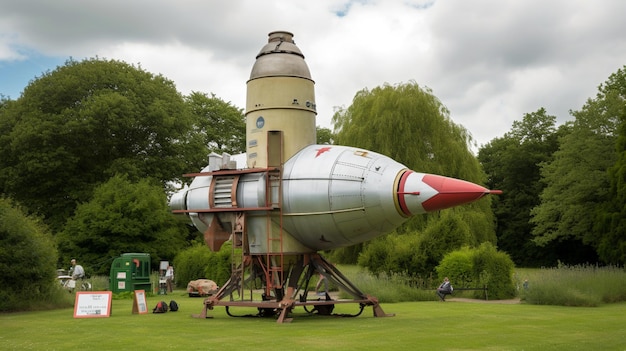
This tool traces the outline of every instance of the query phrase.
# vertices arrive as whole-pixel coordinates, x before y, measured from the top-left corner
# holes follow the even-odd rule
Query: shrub
[[[512,278],[513,276],[514,264],[509,255],[503,252],[499,252],[491,243],[484,243],[479,246],[473,258],[473,274],[474,278],[478,278],[479,286],[488,286],[489,297],[495,299],[507,299],[515,297],[516,293]],[[476,292],[476,297],[481,296],[482,292]]]
[[[232,249],[230,242],[226,242],[219,251],[213,252],[205,244],[197,244],[179,253],[173,260],[176,271],[176,280],[179,285],[184,286],[190,281],[202,278],[213,280],[217,284],[221,286],[230,278]]]
[[[387,239],[388,236],[385,236],[376,238],[369,242],[360,254],[358,258],[358,265],[367,268],[372,274],[377,275],[386,272],[388,254],[392,249],[391,244]]]
[[[436,268],[440,280],[448,276],[455,287],[488,287],[489,298],[494,299],[506,299],[514,297],[516,293],[512,278],[514,266],[513,262],[507,254],[502,252],[498,252],[491,243],[485,242],[475,249],[465,248],[447,254]],[[475,291],[473,295],[476,298],[483,298],[484,291]]]
[[[55,266],[57,259],[57,250],[50,235],[40,221],[24,214],[22,210],[8,199],[0,198],[0,272],[0,311],[13,311],[46,309],[66,304],[67,300],[63,299],[62,290],[56,279]]]
[[[448,277],[453,284],[454,287],[472,287],[479,283],[475,282],[472,274],[473,268],[473,264],[472,257],[474,252],[467,247],[465,247],[459,250],[454,251],[445,256],[441,263],[436,268],[437,273],[440,281],[445,277]]]
[[[419,274],[427,274],[434,271],[445,255],[450,252],[472,244],[473,239],[468,225],[461,217],[456,215],[452,212],[444,211],[439,218],[433,220],[430,224],[419,237],[419,241],[415,246],[414,252],[423,265],[414,273]]]

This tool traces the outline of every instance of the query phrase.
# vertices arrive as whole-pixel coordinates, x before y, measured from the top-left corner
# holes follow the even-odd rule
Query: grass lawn
[[[105,318],[86,318],[74,319],[72,309],[37,312],[0,314],[0,350],[249,350],[274,350],[278,349],[303,350],[529,350],[626,350],[626,303],[608,304],[597,307],[568,307],[450,301],[446,302],[416,302],[381,304],[385,312],[397,314],[388,318],[373,318],[371,307],[366,308],[361,316],[354,318],[308,315],[301,309],[295,309],[293,323],[277,324],[273,318],[235,318],[227,316],[224,307],[217,307],[209,313],[215,318],[207,319],[192,318],[191,314],[199,313],[202,308],[202,298],[189,298],[182,290],[166,296],[152,296],[147,299],[150,312],[159,300],[177,300],[180,311],[163,314],[132,314],[132,300],[113,300],[111,317]],[[359,309],[356,304],[337,304],[334,313],[355,313]],[[255,314],[255,309],[234,309],[230,311],[239,314]]]

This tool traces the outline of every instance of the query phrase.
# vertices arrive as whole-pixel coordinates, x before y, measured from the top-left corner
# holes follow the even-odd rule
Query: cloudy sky
[[[618,0],[447,0],[228,0],[117,0],[99,1],[77,0],[0,0],[0,94],[17,100],[28,82],[72,58],[78,60],[94,57],[121,60],[172,80],[183,95],[195,91],[212,93],[238,107],[245,107],[246,83],[256,55],[265,43],[269,32],[283,30],[292,32],[296,43],[304,54],[316,84],[317,124],[331,129],[332,113],[337,106],[349,107],[356,92],[362,89],[413,81],[429,88],[449,108],[452,120],[468,129],[480,146],[510,130],[512,122],[544,106],[561,123],[571,118],[568,110],[578,110],[610,75],[626,64],[626,1]]]

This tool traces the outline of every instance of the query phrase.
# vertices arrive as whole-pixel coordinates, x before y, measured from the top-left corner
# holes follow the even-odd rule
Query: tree
[[[599,235],[597,247],[600,258],[605,262],[609,263],[622,264],[626,263],[626,240],[624,236],[626,229],[626,102],[626,65],[611,75],[605,84],[601,85],[596,100],[599,106],[604,107],[601,111],[616,118],[618,122],[618,133],[616,141],[616,162],[608,169],[609,189],[608,198],[597,218],[597,224],[594,231]]]
[[[551,160],[552,155],[557,148],[557,138],[556,117],[547,114],[546,109],[540,108],[537,112],[525,114],[522,120],[514,122],[511,130],[502,137],[493,140],[479,150],[478,157],[487,174],[488,180],[487,184],[489,188],[502,190],[503,194],[493,199],[493,207],[498,223],[496,233],[498,240],[498,248],[507,252],[516,264],[526,266],[532,266],[556,259],[545,252],[540,251],[532,240],[532,226],[529,221],[531,209],[539,204],[539,196],[545,184],[541,183],[540,164]]]
[[[209,98],[208,94],[193,91],[190,95],[185,97],[185,102],[197,119],[196,132],[203,136],[205,144],[208,145],[209,151],[219,153],[239,154],[245,152],[245,117],[242,109],[234,107],[230,102],[226,102],[212,94]]]
[[[170,260],[187,244],[187,230],[178,223],[169,210],[165,194],[159,183],[147,178],[134,183],[125,176],[117,175],[95,189],[92,199],[78,206],[75,214],[67,223],[62,232],[58,234],[59,249],[67,261],[71,257],[79,257],[90,270],[102,274],[108,273],[112,259],[125,252],[135,252],[150,253],[154,268],[161,259]]]
[[[316,132],[317,139],[316,143],[319,144],[334,144],[334,139],[335,137],[333,133],[329,128],[325,128],[318,126],[317,125]]]
[[[0,311],[11,311],[33,309],[52,302],[55,290],[59,285],[56,279],[55,270],[57,258],[57,251],[52,237],[40,220],[34,217],[27,216],[21,208],[8,199],[0,197],[0,272]]]
[[[163,186],[172,181],[183,182],[180,178],[184,170],[199,169],[205,164],[208,153],[203,141],[193,129],[196,122],[171,81],[120,61],[95,59],[80,61],[69,60],[64,65],[33,80],[25,89],[21,97],[0,109],[0,170],[0,191],[18,201],[32,212],[41,214],[54,232],[60,230],[78,203],[89,200],[94,187],[116,174],[127,174],[130,179],[136,180],[148,177],[160,180]]]
[[[617,198],[611,199],[611,190],[618,190],[619,176],[612,179],[618,180],[611,185],[612,170],[617,170],[618,155],[615,148],[620,120],[625,117],[626,77],[624,70],[619,70],[599,87],[596,97],[588,100],[580,111],[571,112],[576,119],[568,129],[568,133],[560,138],[559,149],[555,154],[554,160],[542,166],[542,177],[547,186],[541,195],[541,204],[534,208],[532,221],[536,226],[533,231],[537,244],[544,245],[555,242],[576,242],[575,248],[581,262],[596,261],[597,253],[604,262],[619,263],[619,255],[613,255],[626,247],[623,240],[619,239],[623,232],[618,228],[619,236],[611,236],[611,226],[619,221],[621,210],[612,213],[609,204]],[[623,203],[618,200],[615,204],[617,209],[623,208]]]
[[[416,171],[438,174],[467,180],[479,184],[485,182],[485,177],[480,165],[468,148],[473,139],[464,128],[451,120],[447,108],[435,97],[430,89],[421,87],[415,82],[393,86],[387,85],[370,90],[364,89],[356,94],[350,107],[338,110],[333,117],[337,144],[356,146],[384,154]],[[447,210],[451,215],[467,219],[462,228],[458,227],[458,233],[469,233],[466,239],[472,243],[485,240],[495,242],[495,235],[489,198],[459,208]],[[448,236],[440,231],[448,229],[452,222],[447,216],[431,215],[414,217],[390,236],[385,236],[379,240],[389,240],[388,244],[378,244],[371,250],[384,247],[388,256],[395,256],[393,235],[404,235],[415,236],[422,232],[432,232],[431,238],[436,241]],[[422,265],[420,271],[412,270],[412,274],[418,274],[435,266],[431,263]],[[378,254],[369,254],[365,250],[362,254],[375,260]],[[411,254],[415,255],[420,252],[420,248],[413,246]],[[364,258],[358,261],[372,267],[374,262],[366,263]],[[406,264],[398,264],[395,269],[402,270]],[[443,257],[438,253],[432,257]]]
[[[533,229],[534,241],[541,246],[554,241],[561,242],[573,239],[581,244],[595,246],[597,236],[593,229],[597,214],[597,208],[607,200],[609,185],[607,169],[615,163],[614,136],[590,125],[582,116],[586,111],[575,112],[576,120],[572,125],[569,132],[560,138],[559,149],[554,154],[554,160],[541,166],[542,182],[546,184],[540,196],[541,202],[531,212],[531,223],[535,225]],[[601,129],[605,130],[616,129],[608,125],[615,123],[605,119]],[[584,261],[594,261],[586,257],[580,257]],[[601,114],[595,117],[602,118]]]

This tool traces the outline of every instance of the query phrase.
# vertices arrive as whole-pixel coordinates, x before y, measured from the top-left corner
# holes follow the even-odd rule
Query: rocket
[[[248,169],[251,173],[224,170],[195,174],[195,178],[188,189],[172,197],[171,206],[177,213],[187,213],[197,229],[212,236],[207,239],[210,246],[216,250],[229,238],[236,221],[230,210],[247,210],[247,230],[250,254],[262,254],[278,250],[267,243],[267,215],[271,216],[273,232],[280,231],[282,225],[283,245],[282,251],[289,254],[312,252],[349,246],[369,240],[393,230],[412,216],[440,210],[474,201],[493,192],[475,184],[453,178],[415,172],[388,157],[374,152],[352,147],[329,145],[309,145],[290,158],[283,166],[282,177],[272,176],[272,172]],[[215,233],[217,229],[224,233],[219,244]]]
[[[222,297],[242,288],[243,272],[259,272],[266,288],[265,300],[255,305],[266,312],[266,303],[276,303],[269,310],[280,310],[280,322],[298,304],[315,304],[319,302],[296,301],[295,292],[306,288],[300,281],[301,274],[310,279],[317,271],[352,293],[358,302],[373,305],[376,317],[384,315],[377,302],[356,288],[317,252],[348,246],[364,242],[394,230],[412,216],[440,210],[476,201],[486,195],[500,193],[470,182],[442,176],[417,172],[382,154],[354,147],[334,145],[316,145],[316,109],[314,83],[302,53],[293,40],[293,34],[285,31],[269,33],[269,38],[256,57],[247,86],[246,115],[246,169],[228,168],[228,157],[210,157],[209,165],[200,172],[186,175],[194,178],[190,185],[172,196],[170,202],[171,211],[189,220],[202,233],[207,245],[217,251],[225,241],[232,240],[234,247],[242,247],[241,267],[234,270],[231,278],[217,295],[205,301],[205,311],[217,305],[232,305],[232,301],[223,301]]]

